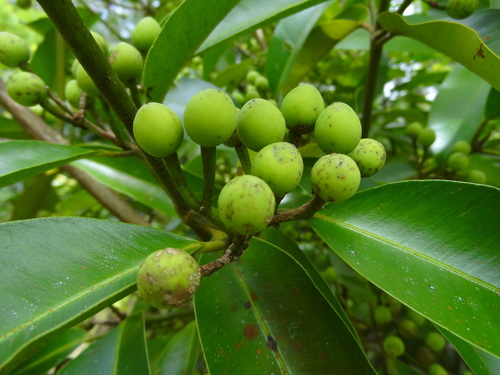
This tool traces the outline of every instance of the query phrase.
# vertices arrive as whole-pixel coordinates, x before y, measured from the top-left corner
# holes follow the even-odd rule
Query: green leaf
[[[311,226],[339,256],[359,273],[388,293],[437,324],[447,329],[467,341],[495,355],[500,355],[500,328],[498,318],[500,275],[497,271],[500,260],[498,231],[500,190],[482,185],[436,180],[432,181],[412,181],[389,184],[360,192],[346,202],[328,205],[310,220]]]
[[[0,371],[7,370],[22,362],[25,354],[33,352],[43,347],[46,336],[54,335],[74,325],[134,291],[136,272],[141,261],[151,252],[168,246],[182,248],[193,241],[158,230],[116,222],[79,218],[44,218],[0,224],[0,236],[3,261],[0,266],[0,272],[3,278],[0,299],[2,303],[2,319],[0,323]]]
[[[240,0],[187,0],[182,3],[169,17],[148,53],[145,64],[143,82],[148,100],[162,102],[170,87],[180,71],[194,54],[201,44],[215,27]]]
[[[29,137],[22,127],[14,120],[3,117],[0,116],[0,137],[5,139],[9,139],[24,140],[29,139]]]
[[[52,186],[52,181],[57,174],[54,173],[50,174],[43,174],[36,176],[25,183],[24,189],[20,195],[16,200],[10,221],[28,219],[37,217],[38,212],[51,194],[54,194]]]
[[[241,259],[227,265],[208,278],[203,278],[194,300],[200,338],[209,371],[214,374],[316,374],[331,373],[332,368],[343,374],[368,374],[375,373],[356,339],[343,321],[313,283],[303,268],[280,248],[261,239],[253,239]],[[215,259],[213,255],[202,255],[201,264]]]
[[[407,36],[417,40],[445,54],[466,67],[489,83],[498,90],[500,90],[500,57],[494,52],[483,42],[482,37],[474,30],[462,24],[456,22],[442,21],[435,21],[425,22],[418,24],[408,24],[400,14],[385,12],[379,15],[378,20],[381,25],[388,31],[394,34]],[[487,10],[486,13],[478,11],[478,15],[484,15],[483,23],[488,24],[488,19],[493,18],[496,14],[496,21],[498,22],[500,11],[494,10]]]
[[[149,365],[146,348],[144,316],[142,311],[129,317],[105,336],[93,343],[81,354],[67,365],[63,367],[60,373],[61,375],[80,374],[116,374],[125,375],[150,374]]]
[[[96,153],[91,151],[69,146],[60,145],[37,141],[8,141],[0,143],[0,188],[14,183],[68,163],[75,160],[88,157]]]

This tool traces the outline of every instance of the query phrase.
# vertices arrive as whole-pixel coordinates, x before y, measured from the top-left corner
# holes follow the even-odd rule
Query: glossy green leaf
[[[202,280],[194,299],[200,339],[209,371],[214,374],[317,374],[330,373],[333,368],[339,373],[370,374],[374,372],[357,341],[343,321],[313,283],[303,268],[280,248],[261,239],[253,239],[241,259],[226,266],[211,276]],[[203,255],[201,264],[214,259],[214,255]]]
[[[174,335],[169,341],[164,350],[160,356],[158,366],[156,370],[156,374],[163,375],[177,375],[192,374],[195,367],[199,351],[199,341],[197,333],[196,322],[192,321],[179,332]]]
[[[312,227],[338,255],[359,273],[388,293],[437,324],[444,327],[465,340],[495,355],[500,355],[500,327],[498,323],[500,276],[498,271],[500,240],[498,233],[500,190],[482,185],[446,181],[432,180],[394,183],[361,192],[346,202],[328,205],[310,220]]]
[[[387,30],[394,34],[407,36],[422,42],[443,53],[466,67],[489,83],[498,90],[500,90],[500,57],[487,46],[483,41],[480,35],[474,30],[462,24],[456,22],[442,21],[433,21],[416,24],[408,24],[400,14],[386,12],[379,15],[378,20],[381,25]],[[488,23],[489,16],[496,17],[497,21],[500,11],[492,10],[488,10],[487,14],[482,13],[485,17],[481,22]]]
[[[146,95],[150,101],[162,102],[166,94],[180,71],[194,54],[201,44],[215,27],[240,0],[187,0],[182,3],[169,17],[148,53],[145,64],[143,81]]]
[[[199,53],[219,43],[253,31],[261,27],[318,4],[327,0],[275,0],[271,1],[265,0],[242,0],[220,23],[201,46],[198,51]]]
[[[484,116],[484,110],[487,98],[491,88],[486,82],[470,71],[459,65],[456,65],[443,82],[440,88],[439,92],[432,105],[427,125],[436,131],[436,140],[431,147],[432,152],[442,159],[445,157],[446,152],[450,150],[454,143],[459,140],[465,140],[470,141],[481,124]]]
[[[74,147],[60,145],[37,141],[9,141],[0,143],[0,187],[4,187],[27,178],[68,163],[75,160],[88,157],[96,152]]]
[[[175,215],[175,210],[172,202],[166,193],[156,184],[148,180],[138,177],[126,172],[126,169],[120,170],[107,165],[102,164],[92,160],[80,160],[72,163],[93,177],[100,182],[115,190],[140,202],[146,206],[163,212],[170,215]],[[121,161],[127,162],[125,159]]]
[[[0,295],[2,319],[0,323],[0,372],[19,364],[25,354],[33,352],[43,347],[45,336],[50,336],[70,327],[132,292],[135,288],[135,275],[141,261],[151,252],[168,246],[182,248],[193,241],[158,230],[116,222],[79,218],[44,218],[0,224],[0,236],[3,261],[0,265],[0,272],[3,277]]]
[[[142,374],[146,375],[150,374],[149,365],[146,347],[144,317],[143,313],[139,312],[129,317],[121,323],[104,337],[91,344],[86,350],[59,371],[61,375],[82,374],[90,374],[103,375],[108,374],[133,375]]]

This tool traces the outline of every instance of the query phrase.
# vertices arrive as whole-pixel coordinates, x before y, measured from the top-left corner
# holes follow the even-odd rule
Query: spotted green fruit
[[[324,153],[341,153],[346,154],[352,151],[358,144],[361,138],[361,123],[356,113],[351,107],[344,103],[336,102],[325,108],[319,115],[316,121],[314,129],[314,136],[317,144]]]
[[[386,157],[385,147],[379,142],[373,139],[363,138],[356,147],[349,155],[357,164],[362,177],[370,177],[379,171],[385,163]]]
[[[405,347],[404,343],[399,337],[395,336],[388,336],[384,339],[383,346],[384,351],[388,356],[393,357],[397,357],[401,356],[404,352],[405,351]]]
[[[413,122],[409,124],[406,130],[409,137],[413,139],[417,139],[423,127],[420,123],[417,122]]]
[[[436,134],[434,130],[430,128],[423,128],[420,132],[418,136],[418,141],[422,146],[426,147],[430,147],[434,142],[436,138]]]
[[[137,144],[148,154],[155,157],[165,157],[176,152],[183,140],[184,132],[181,121],[175,112],[168,107],[160,103],[151,102],[140,107],[136,114],[133,123],[133,131]]]
[[[312,130],[319,115],[325,108],[323,99],[320,93],[316,87],[310,84],[303,84],[291,90],[284,98],[281,104],[281,111],[285,119],[287,128],[290,129],[297,129],[300,134]]]
[[[448,166],[450,170],[455,171],[460,171],[464,170],[468,167],[469,163],[469,158],[465,153],[461,152],[453,152],[448,158]]]
[[[471,150],[471,144],[468,142],[463,140],[459,140],[461,141],[458,141],[453,145],[452,152],[461,152],[467,155],[470,154]]]
[[[0,63],[12,68],[17,67],[23,63],[27,62],[30,57],[30,51],[28,46],[26,42],[20,37],[11,33],[7,32],[0,32]]]
[[[283,141],[286,129],[284,117],[278,108],[268,101],[264,99],[257,98],[249,101],[242,107],[238,117],[237,126],[238,135],[244,145],[254,151],[258,151],[269,144]]]
[[[184,304],[191,298],[199,286],[200,274],[198,264],[192,256],[182,250],[171,248],[167,248],[157,251],[151,254],[144,260],[139,269],[137,276],[137,285],[139,293],[144,300],[156,308],[163,309]]]
[[[140,51],[148,51],[159,34],[161,30],[160,24],[153,18],[148,16],[140,20],[132,32],[131,36],[132,40],[132,44]]]
[[[9,96],[16,102],[25,106],[32,106],[42,103],[47,97],[47,87],[41,78],[34,74],[27,72],[16,72],[10,76],[6,83],[6,89]]]
[[[437,332],[430,332],[426,335],[425,340],[425,342],[428,347],[432,350],[436,352],[443,350],[446,344],[446,340],[445,339],[442,335]]]
[[[232,99],[225,93],[217,89],[211,88],[200,91],[191,98],[186,106],[184,113],[184,124],[186,132],[193,141],[202,146],[207,147],[215,147],[227,141],[233,133],[236,127],[237,113]]]
[[[79,63],[76,69],[76,79],[80,87],[87,95],[92,96],[97,96],[101,95],[99,90],[88,74],[83,67]]]
[[[313,193],[328,202],[341,202],[347,200],[355,194],[359,187],[361,175],[356,163],[353,159],[346,155],[333,153],[322,157],[315,163],[311,171],[311,184]]]
[[[120,79],[124,81],[136,79],[140,78],[143,66],[143,62],[141,54],[135,47],[128,43],[124,42],[119,42],[112,50],[109,58],[110,64]]]
[[[225,185],[221,191],[218,200],[218,209],[220,218],[224,225],[230,230],[243,235],[248,235],[257,233],[265,229],[272,219],[275,209],[275,197],[270,187],[261,179],[255,176],[249,175],[244,175],[236,177]]]
[[[252,163],[251,174],[260,178],[266,182],[271,188],[275,195],[281,197],[292,190],[297,186],[301,179],[303,171],[303,162],[301,154],[295,146],[287,142],[277,142],[264,147],[256,155]]]
[[[446,7],[446,11],[448,15],[452,18],[457,19],[463,19],[468,17],[473,14],[476,10],[479,4],[478,0],[448,0]]]

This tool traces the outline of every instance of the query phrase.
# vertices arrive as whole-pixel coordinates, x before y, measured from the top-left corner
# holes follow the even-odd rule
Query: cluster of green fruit
[[[248,101],[253,99],[260,98],[264,98],[267,91],[269,87],[269,82],[267,78],[255,70],[249,70],[246,76],[246,83],[244,91],[237,89],[232,91],[231,95],[238,103],[243,104]],[[272,98],[270,101],[273,102]]]

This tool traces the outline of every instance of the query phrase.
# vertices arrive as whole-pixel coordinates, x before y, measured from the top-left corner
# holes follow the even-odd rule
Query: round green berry
[[[76,69],[76,79],[80,87],[87,95],[92,96],[97,96],[101,95],[99,90],[88,74],[83,67],[79,63]]]
[[[429,375],[448,375],[448,373],[446,369],[440,365],[438,364],[432,364],[429,368]]]
[[[434,130],[430,128],[423,128],[420,132],[418,136],[418,141],[422,146],[426,147],[430,147],[434,142],[436,138],[436,134]]]
[[[301,179],[303,171],[303,161],[299,151],[294,145],[286,142],[277,142],[266,146],[258,152],[253,161],[251,170],[251,174],[260,178],[266,182],[271,188],[275,195],[281,197],[292,190],[297,186]]]
[[[406,130],[409,137],[413,139],[417,139],[420,133],[423,128],[421,124],[417,122],[413,122],[409,124]]]
[[[347,200],[355,194],[359,187],[361,177],[360,172],[355,161],[347,155],[333,153],[322,157],[315,163],[311,171],[311,184],[313,193],[317,195],[324,200],[328,202],[341,202]]]
[[[485,184],[487,180],[486,175],[481,171],[476,169],[472,169],[466,172],[465,179],[466,181],[479,184]]]
[[[14,34],[7,32],[0,32],[0,62],[6,66],[12,68],[17,67],[23,63],[25,63],[29,60],[30,56],[30,51],[28,46],[26,42],[20,37]]]
[[[247,83],[252,84],[254,84],[257,79],[260,75],[257,71],[253,70],[250,70],[246,75],[246,79]]]
[[[108,53],[108,47],[109,49],[108,43],[104,37],[100,34],[96,32],[92,31],[91,32],[91,33],[99,47],[104,55],[107,55]]]
[[[461,152],[467,155],[470,154],[471,150],[471,146],[469,142],[462,140],[460,140],[455,143],[452,148],[452,152]]]
[[[392,313],[391,311],[388,307],[380,305],[375,308],[374,313],[374,318],[375,322],[379,325],[384,325],[392,321]]]
[[[444,337],[440,334],[436,332],[430,332],[426,335],[425,340],[425,342],[428,347],[432,350],[436,352],[443,350],[446,344],[446,341]]]
[[[193,295],[199,286],[200,278],[200,273],[198,265],[194,258],[190,255],[182,250],[171,248],[167,248],[157,251],[151,254],[144,260],[139,269],[137,276],[137,285],[139,293],[144,300],[156,308],[163,309],[173,306],[178,306],[187,302]]]
[[[227,94],[217,89],[210,88],[201,91],[191,98],[185,108],[184,115],[184,124],[186,132],[193,141],[202,146],[207,147],[215,147],[227,141],[231,136],[236,128],[237,112],[232,100]]]
[[[478,0],[448,0],[446,6],[446,11],[449,16],[454,19],[463,19],[468,17],[474,13],[478,7],[479,3]]]
[[[291,90],[284,98],[281,104],[281,111],[285,119],[287,128],[290,129],[296,129],[300,134],[312,130],[318,117],[325,107],[323,99],[320,93],[316,87],[310,84],[303,84]]]
[[[468,167],[469,163],[469,158],[465,153],[461,152],[453,152],[448,158],[448,166],[450,170],[455,171],[459,171],[464,170]]]
[[[316,121],[314,129],[314,136],[317,144],[322,151],[326,153],[341,153],[346,154],[352,151],[358,144],[361,138],[361,123],[356,113],[351,107],[344,103],[336,102],[325,108],[319,115]]]
[[[261,179],[255,176],[249,175],[244,175],[236,177],[227,183],[221,190],[218,200],[218,209],[220,218],[224,225],[230,230],[236,233],[244,235],[248,235],[257,233],[265,229],[272,219],[275,209],[275,200],[274,195],[270,187]]]
[[[24,106],[32,106],[42,103],[47,97],[47,89],[46,85],[41,78],[34,74],[27,72],[16,72],[10,76],[6,83],[6,89],[9,96],[16,102]]]
[[[133,131],[137,144],[148,154],[155,157],[166,157],[176,152],[183,140],[184,132],[181,121],[175,112],[168,107],[160,103],[151,102],[140,107],[136,114],[133,123]]]
[[[417,325],[413,320],[409,319],[405,319],[399,324],[398,329],[402,336],[407,337],[414,337],[416,334],[418,329]]]
[[[257,98],[249,101],[242,107],[238,117],[237,126],[238,135],[245,146],[254,151],[258,151],[262,148],[272,143],[279,142],[283,140],[286,130],[285,121],[279,109],[271,103],[264,99]]]
[[[236,90],[231,93],[231,94],[235,101],[239,104],[243,104],[245,102],[245,98],[243,94],[240,92]]]
[[[267,78],[259,75],[255,81],[254,83],[257,88],[263,90],[267,90],[265,89],[269,88],[269,82]]]
[[[357,164],[362,177],[370,177],[376,173],[384,166],[386,158],[386,154],[384,146],[376,140],[367,138],[363,138],[352,152],[348,154]]]
[[[404,352],[405,351],[405,347],[404,343],[399,337],[395,336],[388,336],[384,339],[383,346],[384,351],[388,356],[393,357],[397,357],[401,356]]]
[[[135,47],[128,43],[124,42],[119,42],[112,50],[109,58],[111,66],[121,80],[126,81],[140,78],[141,74],[142,74],[143,62],[141,54]]]
[[[78,84],[79,83],[75,80],[69,80],[65,86],[65,98],[71,105],[73,107],[77,109],[80,107],[80,99],[82,95],[83,91]]]
[[[161,30],[160,24],[153,18],[148,16],[140,20],[135,27],[131,35],[132,43],[138,50],[143,51],[148,51],[159,34]]]

